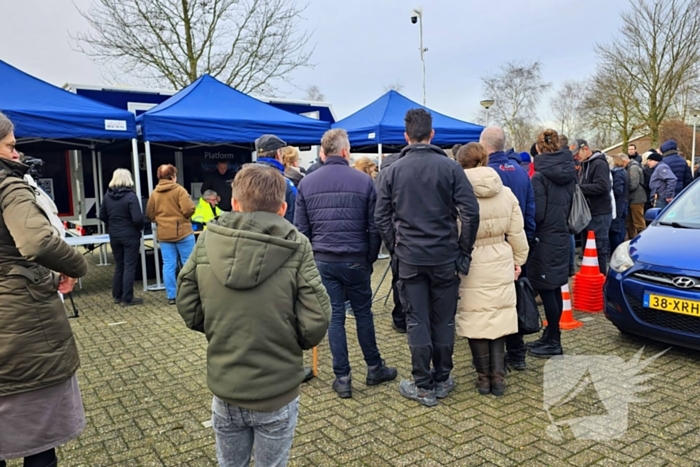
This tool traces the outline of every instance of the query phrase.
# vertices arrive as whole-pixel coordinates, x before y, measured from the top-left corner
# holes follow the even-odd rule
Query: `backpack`
[[[517,298],[516,307],[518,318],[518,333],[524,335],[537,333],[541,330],[542,324],[533,289],[529,279],[525,277],[519,277],[515,283],[516,287],[516,296]]]

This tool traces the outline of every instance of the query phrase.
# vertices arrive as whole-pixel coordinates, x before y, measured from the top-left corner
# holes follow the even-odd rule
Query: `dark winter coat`
[[[535,173],[532,179],[532,183],[535,196],[536,225],[535,238],[530,254],[527,267],[528,276],[535,289],[548,290],[557,289],[567,283],[569,276],[569,268],[571,237],[568,222],[576,180],[576,170],[572,157],[563,151],[542,154],[535,158]]]
[[[317,170],[321,167],[323,166],[323,161],[322,161],[319,159],[310,166],[308,167],[310,168],[306,169],[306,175],[310,175],[313,172]]]
[[[294,224],[300,232],[310,239],[316,260],[326,262],[367,262],[371,264],[375,262],[379,253],[381,242],[374,219],[377,192],[371,176],[350,167],[347,160],[339,156],[329,156],[322,167],[313,173],[304,177],[299,186]]]
[[[222,211],[232,211],[232,207],[231,203],[232,197],[232,183],[234,176],[228,172],[220,174],[217,169],[214,173],[208,174],[201,188],[202,195],[206,190],[211,190],[216,192],[220,199],[218,206]]]
[[[677,196],[683,189],[691,183],[693,179],[692,172],[687,163],[686,159],[679,155],[677,150],[671,150],[663,153],[663,162],[667,164],[673,172],[676,178],[675,192],[673,197]]]
[[[78,349],[62,302],[57,292],[59,273],[78,279],[87,273],[88,266],[84,258],[77,250],[70,247],[56,232],[41,207],[37,204],[34,189],[23,179],[28,167],[18,162],[0,158],[0,396],[31,391],[60,384],[70,379],[79,367]],[[12,430],[3,419],[0,430]]]
[[[461,254],[468,261],[475,241],[479,224],[479,206],[472,187],[459,164],[448,158],[445,152],[438,147],[428,144],[419,143],[410,145],[403,149],[398,160],[380,171],[377,206],[375,213],[376,223],[385,245],[401,262],[419,266],[439,266],[457,261]],[[457,223],[458,216],[461,223],[461,235]]]
[[[610,230],[614,232],[623,232],[626,228],[626,219],[629,203],[628,204],[629,190],[628,191],[629,181],[627,173],[625,169],[620,167],[616,167],[611,170],[613,181],[613,191],[615,199],[616,213],[616,218],[612,220],[611,226]]]
[[[309,242],[288,222],[276,214],[265,212],[235,212],[222,214],[218,221],[211,222],[202,234],[178,278],[177,308],[188,328],[205,333],[208,342],[207,355],[207,382],[212,392],[230,404],[256,411],[274,411],[291,402],[299,393],[299,386],[304,378],[303,351],[318,345],[325,336],[331,312],[330,301],[315,265]]]
[[[287,204],[287,210],[284,216],[290,223],[294,222],[295,209],[297,194],[297,189],[293,182],[287,178],[285,178],[286,185],[285,201]],[[284,167],[280,162],[275,159],[269,158],[259,158],[257,163],[270,166],[279,170],[284,176]]]
[[[497,152],[489,155],[488,166],[494,169],[498,174],[504,185],[511,190],[518,200],[524,221],[525,230],[528,240],[532,240],[535,230],[535,208],[534,195],[530,179],[528,175],[516,161],[515,159],[502,152]],[[520,160],[518,153],[514,153]]]
[[[628,198],[629,204],[644,204],[648,197],[645,189],[644,182],[645,178],[644,171],[639,163],[631,159],[626,169],[628,176],[629,185],[628,186]]]
[[[600,152],[596,152],[589,158],[581,163],[580,176],[580,186],[583,193],[589,204],[590,211],[592,216],[612,214],[612,201],[610,195],[611,188],[610,173],[610,168],[605,155]]]
[[[664,161],[658,163],[654,169],[650,182],[650,198],[652,201],[657,194],[660,199],[672,199],[675,195],[676,191],[675,188],[678,183],[678,181],[672,169]]]
[[[105,223],[109,235],[111,239],[116,239],[123,240],[140,238],[144,225],[144,218],[141,208],[141,204],[132,188],[120,187],[114,189],[110,188],[104,198],[101,207],[99,217],[101,221]]]

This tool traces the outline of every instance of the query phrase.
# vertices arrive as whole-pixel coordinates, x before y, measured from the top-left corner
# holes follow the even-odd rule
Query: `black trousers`
[[[115,262],[115,270],[113,278],[113,286],[112,290],[113,298],[122,300],[123,302],[130,303],[133,299],[133,288],[138,261],[140,244],[140,239],[122,239],[117,238],[111,239],[110,244],[112,249]]]
[[[403,307],[406,315],[408,342],[412,358],[412,373],[416,385],[423,389],[434,389],[435,382],[443,382],[447,380],[453,368],[452,358],[455,339],[455,317],[458,297],[459,277],[454,263],[438,266],[417,266],[399,262],[399,285]]]
[[[549,339],[559,343],[561,334],[559,324],[563,309],[563,300],[561,290],[560,288],[552,290],[538,290],[540,296],[542,300],[546,318],[548,323],[547,326],[547,332]]]
[[[394,305],[392,312],[392,318],[394,326],[399,329],[406,329],[406,318],[400,296],[399,283],[398,260],[392,256],[391,261],[392,283],[392,294]]]
[[[23,466],[26,467],[55,467],[58,465],[57,458],[55,453],[55,449],[51,449],[32,456],[26,457],[25,456]],[[4,460],[0,460],[0,467],[6,467],[6,463]]]

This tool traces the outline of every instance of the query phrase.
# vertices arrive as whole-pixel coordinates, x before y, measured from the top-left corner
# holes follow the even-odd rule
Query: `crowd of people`
[[[382,358],[372,311],[372,275],[383,244],[390,256],[393,295],[392,328],[406,337],[411,357],[411,377],[398,382],[400,396],[432,408],[455,389],[454,365],[474,366],[474,387],[479,394],[505,395],[507,370],[527,370],[526,356],[546,358],[563,354],[559,323],[562,312],[562,288],[576,271],[575,234],[568,223],[575,192],[580,188],[590,209],[591,221],[581,234],[595,232],[601,272],[606,273],[610,252],[645,229],[644,209],[666,206],[693,178],[674,140],[641,158],[632,144],[627,154],[607,156],[580,138],[571,141],[550,128],[541,133],[525,157],[506,147],[506,135],[500,127],[485,127],[478,141],[452,148],[452,157],[431,142],[434,136],[430,112],[414,108],[405,115],[406,148],[377,162],[362,157],[352,164],[349,136],[342,128],[328,131],[321,140],[320,160],[306,171],[299,167],[299,152],[273,134],[256,139],[257,162],[245,165],[231,181],[224,161],[204,183],[198,204],[177,181],[177,169],[169,164],[157,168],[158,183],[143,213],[133,189],[135,183],[128,169],[115,170],[99,216],[106,225],[116,263],[112,291],[114,302],[129,307],[143,302],[132,292],[143,227],[150,222],[156,223],[168,303],[176,306],[187,327],[207,336],[207,383],[213,394],[212,421],[220,466],[248,465],[254,450],[256,466],[286,465],[298,417],[300,385],[310,374],[303,366],[303,354],[328,337],[334,376],[332,390],[341,398],[353,398],[353,372],[348,352],[346,302],[353,310],[357,339],[365,363],[364,384],[374,386],[397,380],[399,372]],[[86,425],[76,375],[79,354],[58,293],[68,293],[88,268],[84,258],[65,243],[52,224],[55,214],[40,206],[37,189],[25,180],[26,167],[20,160],[11,122],[0,113],[0,327],[21,337],[0,346],[0,415],[16,429],[0,431],[0,459],[24,457],[27,467],[57,465],[54,447],[77,437]],[[518,323],[516,281],[528,280],[541,299],[548,325],[537,340],[526,345]],[[41,325],[22,319],[22,309],[41,308]],[[467,338],[472,355],[455,355],[455,338]]]

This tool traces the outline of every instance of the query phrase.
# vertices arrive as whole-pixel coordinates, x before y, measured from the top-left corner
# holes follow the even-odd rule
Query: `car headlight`
[[[635,264],[629,253],[630,241],[626,241],[618,246],[611,257],[610,266],[613,270],[619,273],[623,273],[629,269]]]

